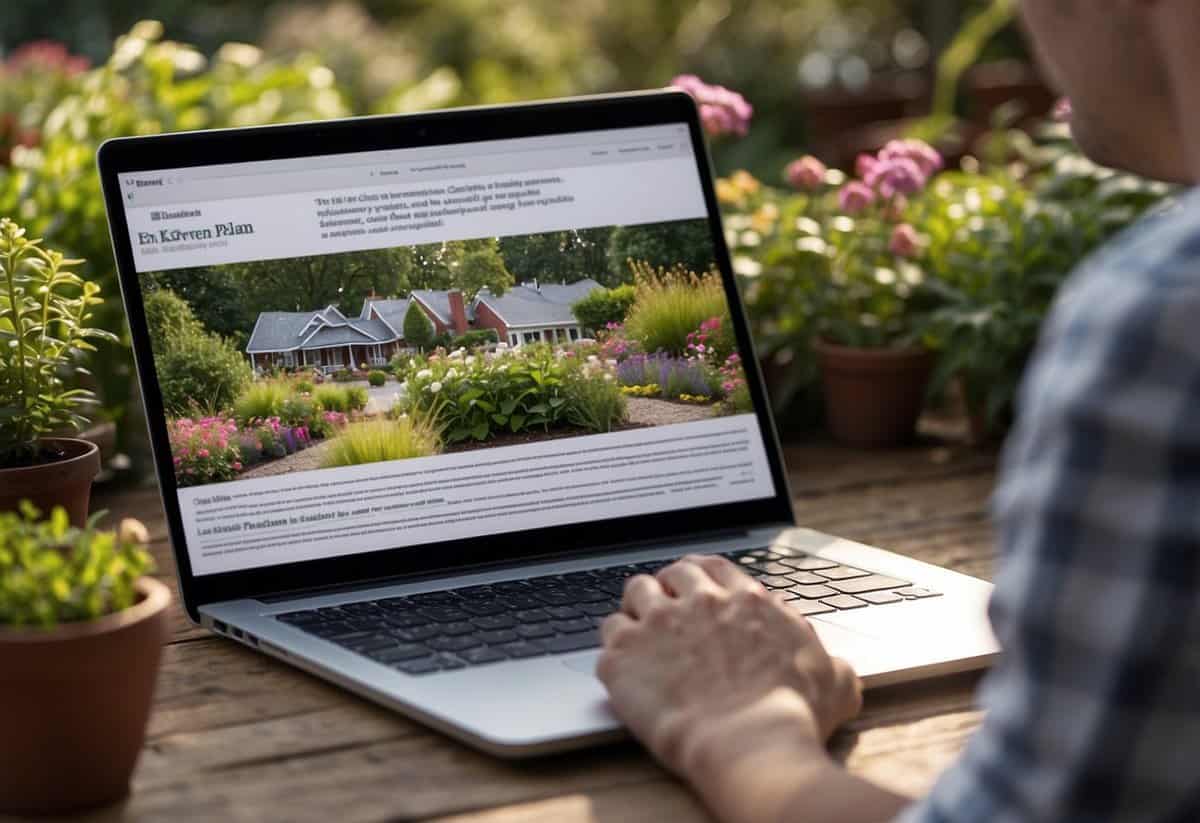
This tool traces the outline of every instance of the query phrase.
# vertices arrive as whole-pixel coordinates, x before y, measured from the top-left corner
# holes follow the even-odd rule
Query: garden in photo
[[[451,451],[689,422],[752,410],[722,279],[718,275],[706,220],[687,221],[486,239],[147,273],[141,279],[155,366],[168,424],[176,483],[185,486],[427,456]]]

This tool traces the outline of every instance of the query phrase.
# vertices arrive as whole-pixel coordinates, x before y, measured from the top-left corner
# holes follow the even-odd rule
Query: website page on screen
[[[770,497],[775,494],[763,434],[754,415],[711,238],[703,192],[687,126],[682,124],[123,174],[119,179],[163,403],[189,558],[196,575]]]

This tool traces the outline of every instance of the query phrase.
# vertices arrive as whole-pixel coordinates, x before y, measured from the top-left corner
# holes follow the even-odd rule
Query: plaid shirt
[[[1198,190],[1167,211],[1135,227],[1083,265],[1065,285],[1047,323],[1021,393],[1021,418],[1007,445],[994,505],[1002,557],[989,614],[1005,655],[980,686],[984,723],[928,796],[901,814],[905,823],[1189,822],[1200,821],[1200,196]]]

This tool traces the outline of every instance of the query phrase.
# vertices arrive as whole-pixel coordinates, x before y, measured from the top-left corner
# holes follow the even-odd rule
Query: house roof
[[[368,319],[371,309],[374,309],[378,316],[398,335],[403,335],[403,322],[411,303],[411,298],[394,299],[370,298],[364,301],[363,311],[359,314],[361,319]]]
[[[247,352],[274,352],[352,343],[369,344],[394,340],[397,336],[383,322],[374,319],[346,318],[339,312],[328,307],[317,312],[264,312],[260,314],[246,347]]]
[[[589,278],[570,284],[540,283],[536,286],[526,283],[516,286],[498,297],[485,290],[479,293],[472,305],[485,303],[511,328],[517,328],[558,324],[569,324],[578,322],[571,310],[571,305],[586,296],[593,290],[602,286],[597,282]]]
[[[419,289],[411,291],[411,297],[417,299],[433,312],[442,323],[448,325],[452,324],[452,314],[449,299],[449,291]]]

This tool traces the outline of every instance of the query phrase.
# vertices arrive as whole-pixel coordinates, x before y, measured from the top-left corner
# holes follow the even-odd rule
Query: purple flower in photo
[[[874,190],[867,185],[859,181],[852,181],[844,186],[838,193],[840,209],[848,215],[855,216],[861,214],[873,204],[876,198]]]
[[[944,159],[940,153],[926,142],[915,139],[890,141],[880,152],[878,158],[879,162],[884,163],[900,159],[908,159],[915,163],[924,177],[928,178],[944,168]]]
[[[908,195],[917,193],[926,185],[928,178],[916,161],[908,157],[893,157],[880,160],[865,180],[867,185],[879,192],[884,199],[890,200],[899,195]]]

